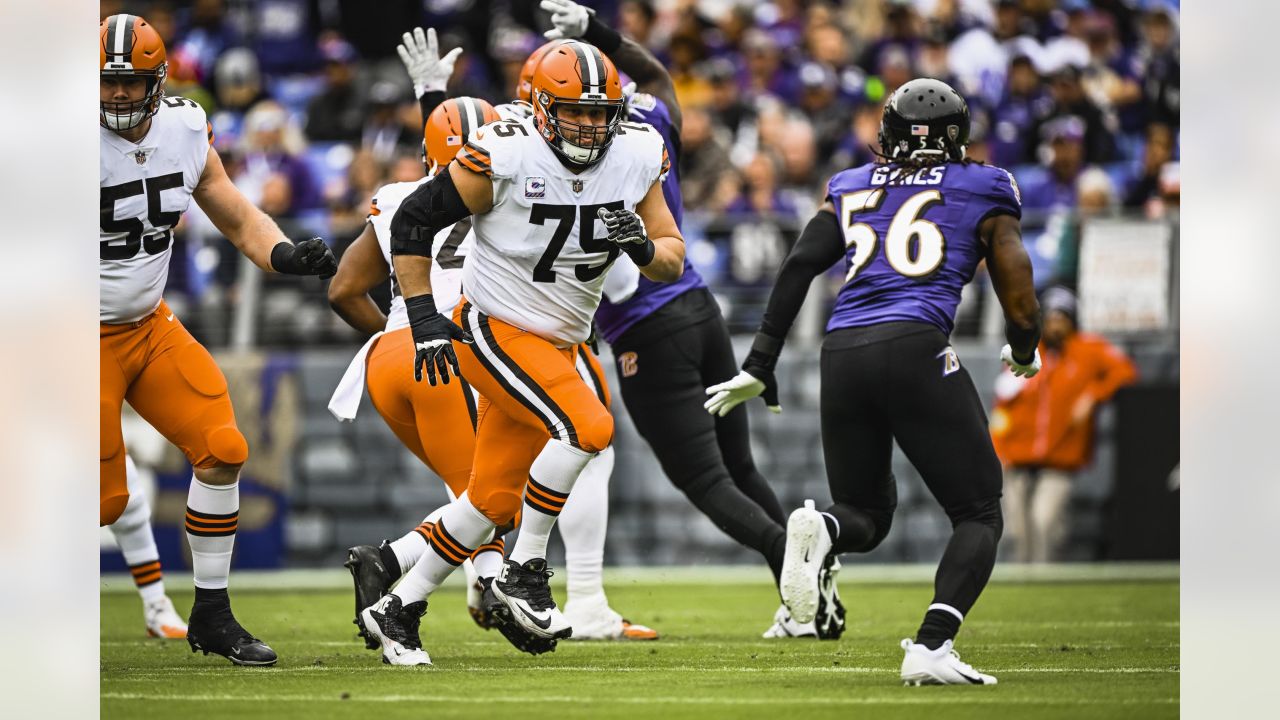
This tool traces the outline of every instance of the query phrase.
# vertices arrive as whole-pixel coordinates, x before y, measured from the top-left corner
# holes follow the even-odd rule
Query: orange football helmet
[[[434,109],[428,117],[424,130],[424,158],[428,175],[434,175],[449,164],[463,146],[471,132],[483,125],[500,119],[498,113],[488,101],[472,97],[450,98]]]
[[[537,64],[531,84],[535,123],[542,137],[559,156],[572,165],[589,166],[601,160],[611,144],[623,115],[624,101],[619,73],[611,61],[596,46],[572,39],[550,49]],[[560,106],[576,106],[582,108],[602,108],[604,112],[604,125],[570,121],[559,116]]]
[[[554,40],[539,47],[525,61],[520,71],[516,92],[516,98],[526,103],[531,103],[532,89],[532,81],[535,70],[540,60],[553,48],[567,41],[565,40]]]
[[[100,102],[100,125],[112,130],[121,131],[136,127],[155,114],[164,95],[165,80],[167,76],[167,56],[163,41],[156,30],[141,16],[121,13],[107,17],[100,24],[100,74],[105,75],[139,76],[146,79],[146,94],[141,100],[128,102]]]

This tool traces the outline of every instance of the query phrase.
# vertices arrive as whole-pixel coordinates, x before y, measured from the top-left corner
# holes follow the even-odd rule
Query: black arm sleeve
[[[447,99],[447,94],[442,91],[427,91],[419,98],[419,102],[424,130],[427,120],[432,112]]]
[[[587,27],[581,39],[599,48],[606,56],[612,56],[623,42],[621,34],[598,19],[595,12],[590,12]]]
[[[391,227],[391,255],[413,255],[430,258],[433,240],[437,232],[471,215],[459,193],[447,167],[438,174],[418,188],[403,201],[392,218]]]
[[[778,340],[780,345],[788,332],[803,303],[814,277],[828,269],[844,255],[845,246],[835,213],[820,210],[808,223],[783,263],[779,272],[761,323],[760,333]]]

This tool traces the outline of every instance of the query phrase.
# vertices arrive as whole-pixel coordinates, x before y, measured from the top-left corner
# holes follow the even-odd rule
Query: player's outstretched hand
[[[455,340],[468,344],[473,342],[472,336],[436,310],[433,297],[428,294],[406,299],[406,306],[416,351],[414,362],[415,381],[422,382],[423,367],[425,366],[429,385],[437,385],[437,374],[443,384],[450,384],[450,374],[460,377],[459,365],[451,342]]]
[[[402,44],[397,46],[397,51],[410,76],[414,86],[415,94],[419,98],[428,91],[446,92],[448,81],[453,72],[456,61],[462,51],[460,47],[452,50],[444,56],[440,56],[436,32],[434,28],[430,28],[425,31],[420,26],[411,32],[402,33]]]
[[[540,6],[543,10],[552,14],[551,19],[554,27],[543,34],[547,39],[572,39],[581,37],[586,31],[589,15],[588,9],[572,0],[541,0]]]
[[[1009,367],[1013,375],[1020,377],[1030,378],[1035,376],[1041,368],[1041,358],[1037,348],[1035,351],[1032,360],[1028,363],[1021,363],[1014,358],[1012,349],[1010,345],[1006,343],[1001,350],[1001,359],[1005,365]]]
[[[638,266],[643,267],[651,262],[657,250],[648,236],[642,218],[635,212],[625,209],[611,210],[600,208],[597,213],[598,218],[603,222],[608,233],[607,239],[621,248]]]
[[[706,394],[712,397],[704,404],[704,408],[711,415],[723,417],[740,404],[758,396],[762,396],[769,410],[775,413],[780,413],[781,409],[778,398],[776,381],[772,371],[753,368],[743,370],[736,376],[727,382],[721,383],[706,389]],[[758,377],[761,373],[766,377]]]
[[[337,261],[332,251],[322,238],[314,237],[294,244],[282,241],[273,248],[270,259],[272,268],[278,273],[297,275],[314,275],[326,279],[333,276],[337,269]]]

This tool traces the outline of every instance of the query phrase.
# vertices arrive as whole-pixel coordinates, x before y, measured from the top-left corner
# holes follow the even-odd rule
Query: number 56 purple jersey
[[[986,249],[977,229],[986,218],[1003,213],[1021,218],[1021,199],[1014,177],[1002,168],[976,163],[951,162],[906,172],[890,165],[869,164],[837,173],[828,183],[827,198],[834,206],[846,242],[845,277],[826,331],[898,321],[928,322],[950,335],[963,286],[970,281]]]

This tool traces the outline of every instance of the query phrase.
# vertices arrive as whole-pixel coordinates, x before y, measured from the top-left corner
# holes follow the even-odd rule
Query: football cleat
[[[478,626],[486,630],[497,627],[497,622],[488,611],[489,603],[485,603],[485,595],[488,584],[492,583],[492,578],[484,579],[479,577],[470,561],[466,561],[463,565],[467,581],[467,607],[469,615]],[[489,595],[491,598],[493,592],[489,591]]]
[[[930,685],[994,685],[998,683],[995,677],[978,672],[970,665],[962,661],[953,648],[953,640],[946,640],[937,650],[930,650],[924,645],[916,643],[909,639],[903,639],[900,644],[905,653],[901,671],[901,678],[904,684],[909,686]]]
[[[481,598],[479,610],[491,627],[497,628],[502,635],[518,650],[534,655],[555,651],[558,640],[554,638],[549,639],[540,637],[529,632],[510,618],[510,610],[496,598],[492,589],[493,578],[480,578],[479,582],[481,589]]]
[[[158,599],[144,605],[144,617],[147,635],[154,638],[178,639],[185,638],[187,634],[187,625],[177,613],[170,599],[166,595]]]
[[[815,622],[805,623],[798,623],[792,618],[785,605],[781,605],[775,613],[773,625],[760,636],[765,639],[775,639],[795,637],[800,638],[818,638]]]
[[[402,605],[402,600],[394,594],[388,594],[371,606],[364,609],[361,613],[365,629],[379,644],[382,650],[382,660],[384,664],[407,666],[432,664],[429,655],[422,647],[419,634],[420,622],[427,609],[426,601],[417,601],[406,606]]]
[[[840,599],[835,580],[841,567],[837,558],[832,554],[824,564],[819,577],[819,603],[814,623],[817,636],[824,640],[834,640],[840,638],[845,628],[845,609]]]
[[[645,626],[630,622],[608,606],[607,600],[600,594],[587,600],[570,601],[566,604],[564,614],[573,629],[572,640],[655,640],[659,637],[657,631]]]
[[[522,565],[511,560],[505,560],[503,567],[491,585],[495,598],[508,610],[511,621],[538,637],[550,639],[561,639],[570,637],[573,631],[572,626],[557,607],[552,597],[549,582],[552,572],[548,569],[545,558],[532,558]]]
[[[240,625],[233,615],[226,590],[212,591],[197,589],[197,598],[193,606],[188,625],[187,640],[193,652],[202,651],[206,655],[212,653],[223,656],[234,664],[248,666],[270,666],[275,664],[278,658],[275,652],[265,643],[253,636]]]
[[[348,549],[347,561],[343,564],[350,572],[353,578],[355,594],[355,610],[353,623],[359,628],[358,635],[363,638],[367,649],[375,650],[380,647],[378,641],[370,636],[363,624],[361,616],[362,611],[375,603],[390,591],[391,575],[384,565],[377,547],[370,545],[360,545]]]
[[[811,623],[816,617],[821,596],[822,575],[832,543],[821,513],[816,510],[812,500],[806,500],[804,507],[794,510],[788,519],[786,546],[781,574],[780,593],[794,620],[800,623]]]

